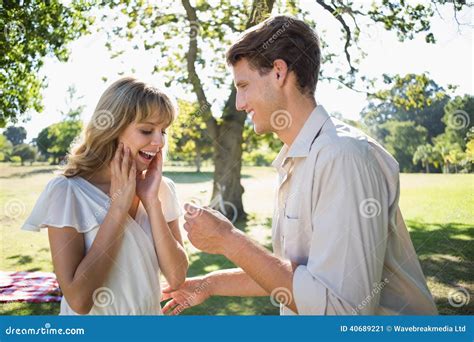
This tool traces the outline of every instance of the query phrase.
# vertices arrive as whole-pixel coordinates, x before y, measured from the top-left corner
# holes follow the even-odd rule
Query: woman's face
[[[137,170],[139,171],[143,171],[147,169],[152,160],[159,151],[161,151],[165,144],[165,138],[166,132],[164,127],[158,123],[158,115],[150,118],[145,122],[139,123],[133,122],[119,135],[119,142],[123,142],[124,146],[130,148],[131,155],[136,162]]]

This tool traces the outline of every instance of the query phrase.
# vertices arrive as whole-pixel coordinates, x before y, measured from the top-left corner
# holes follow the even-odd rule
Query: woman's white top
[[[162,315],[160,304],[161,295],[160,280],[160,269],[153,241],[151,228],[148,216],[140,201],[135,219],[127,215],[122,244],[110,273],[103,286],[94,292],[94,304],[89,315]],[[23,230],[38,231],[42,228],[53,227],[57,228],[72,227],[84,235],[86,254],[90,249],[110,206],[110,200],[109,196],[86,180],[80,177],[68,178],[64,176],[57,176],[49,182],[37,201],[30,215],[22,227]],[[176,220],[181,214],[180,206],[177,198],[174,184],[170,179],[163,177],[159,192],[164,216],[167,223]],[[63,296],[61,303],[60,315],[76,315]],[[63,248],[69,248],[66,244]]]

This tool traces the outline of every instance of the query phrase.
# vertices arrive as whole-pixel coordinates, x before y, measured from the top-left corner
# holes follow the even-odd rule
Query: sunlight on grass
[[[402,174],[400,204],[430,289],[442,314],[463,314],[474,313],[472,302],[460,308],[454,308],[448,304],[448,294],[457,287],[463,287],[474,293],[472,267],[474,256],[472,245],[474,238],[474,175]],[[0,220],[0,271],[53,271],[52,267],[46,231],[40,233],[22,232],[19,228],[30,212],[39,195],[57,168],[49,165],[26,166],[22,167],[0,163],[0,203],[3,211]],[[245,209],[249,215],[247,221],[238,225],[248,236],[271,249],[271,219],[275,186],[275,172],[273,168],[260,167],[244,167],[242,181],[245,191],[243,197]],[[182,314],[205,315],[276,315],[280,311],[272,305],[268,297],[254,298],[214,297],[199,306],[187,310]],[[212,169],[205,167],[199,175],[192,168],[180,167],[165,167],[165,175],[175,181],[181,203],[193,198],[199,198],[203,204],[209,203],[212,189]],[[232,263],[222,256],[200,253],[186,241],[185,246],[189,254],[190,263],[189,276],[201,275],[219,269],[235,267]],[[58,314],[59,303],[30,304],[20,303],[0,304],[0,314],[35,315]],[[17,209],[12,216],[11,208],[13,204]]]

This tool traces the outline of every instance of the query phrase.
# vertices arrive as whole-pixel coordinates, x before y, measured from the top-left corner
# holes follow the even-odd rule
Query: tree
[[[16,156],[20,158],[21,160],[21,165],[23,166],[25,161],[30,161],[32,164],[36,157],[36,151],[33,147],[28,144],[20,144],[13,147],[12,156]]]
[[[451,165],[458,167],[454,163],[459,161],[457,155],[460,151],[462,154],[462,149],[458,143],[453,143],[450,138],[447,134],[442,134],[434,138],[434,150],[439,154],[440,160],[441,166],[442,164],[443,173],[449,173]]]
[[[59,159],[59,155],[56,155],[51,152],[50,152],[52,147],[54,143],[53,137],[51,135],[50,137],[49,127],[46,127],[40,131],[37,137],[32,141],[34,146],[36,146],[41,155],[48,159],[51,157],[53,158],[53,164],[57,164],[57,160]]]
[[[205,129],[205,124],[199,112],[199,108],[198,104],[182,100],[178,100],[179,114],[172,126],[171,130],[173,134],[172,139],[168,139],[170,156],[173,160],[179,160],[192,161],[196,167],[196,172],[200,172],[202,161],[212,156],[212,149],[211,151],[212,142]]]
[[[466,147],[468,136],[468,132],[472,129],[474,122],[474,96],[468,95],[464,95],[463,97],[457,96],[446,104],[444,111],[443,121],[446,125],[445,134],[447,135],[446,139],[452,143],[457,144],[463,149]]]
[[[61,122],[48,126],[40,132],[34,142],[38,149],[46,158],[53,157],[53,164],[58,164],[60,159],[66,156],[74,140],[77,138],[81,131],[83,126],[80,117],[85,106],[75,103],[83,97],[81,97],[76,95],[76,89],[73,85],[68,88],[68,96],[66,99],[67,110],[61,112],[63,116],[63,120]]]
[[[187,0],[181,0],[183,9],[179,10],[173,1],[163,1],[157,4],[151,2],[115,0],[107,3],[111,9],[117,9],[126,17],[127,25],[121,24],[109,29],[110,40],[107,44],[110,48],[123,45],[116,40],[130,40],[136,49],[143,48],[157,54],[157,65],[154,71],[167,78],[169,83],[180,83],[191,88],[199,104],[208,134],[213,141],[215,171],[214,176],[214,193],[218,182],[227,186],[223,198],[234,203],[238,209],[240,216],[244,215],[242,200],[243,187],[240,182],[241,162],[245,114],[235,110],[235,91],[224,63],[224,52],[236,34],[260,22],[273,11],[296,15],[314,26],[309,13],[300,9],[299,1],[276,2],[272,0],[256,0],[241,2],[222,0],[216,8],[204,1],[197,0],[193,5]],[[343,55],[340,45],[323,41],[324,57],[320,79],[332,81],[355,90],[357,85],[364,86],[367,93],[374,83],[364,77],[357,77],[359,60],[365,55],[357,46],[362,29],[370,29],[371,25],[381,25],[385,29],[396,33],[400,42],[423,33],[428,44],[436,41],[431,31],[430,19],[436,12],[437,3],[410,3],[386,0],[372,4],[315,0],[320,9],[332,15],[342,29]],[[211,92],[217,88],[229,88],[227,99],[223,103],[220,115],[212,116],[211,103],[218,101]],[[462,9],[463,3],[455,2],[450,4],[456,12]],[[105,15],[114,19],[119,17],[116,11],[108,11]],[[205,59],[203,51],[213,51],[212,55]],[[113,51],[113,56],[120,56],[120,51]],[[345,62],[347,68],[341,67],[341,62]],[[182,39],[187,36],[187,43]]]
[[[435,163],[436,158],[434,155],[435,152],[432,145],[430,144],[424,144],[418,146],[413,156],[413,163],[416,164],[420,162],[425,169],[426,173],[430,173],[430,170],[429,165]]]
[[[82,121],[76,120],[67,120],[49,126],[41,131],[38,136],[34,141],[40,152],[46,157],[52,156],[53,158],[52,164],[58,164],[62,158],[69,154],[70,148],[74,141],[79,135],[82,129]]]
[[[23,143],[26,138],[27,134],[26,129],[23,127],[9,126],[3,133],[4,136],[14,145],[18,145]]]
[[[64,157],[70,152],[70,148],[74,141],[79,135],[82,130],[82,121],[74,121],[63,121],[59,123],[49,126],[49,137],[53,140],[53,144],[49,150],[50,153],[60,158]],[[57,164],[58,160],[55,161]]]
[[[0,16],[0,28],[2,33],[0,37],[0,127],[4,127],[7,122],[16,122],[20,117],[24,117],[29,110],[42,111],[42,103],[41,90],[45,85],[45,79],[37,76],[46,56],[55,56],[61,61],[67,61],[68,55],[67,44],[87,32],[87,27],[93,22],[93,18],[86,15],[91,6],[87,1],[77,0],[69,1],[67,7],[62,1],[56,0],[43,1],[33,0],[23,1],[2,1]]]
[[[11,142],[3,135],[0,135],[0,161],[3,161],[8,160],[8,159],[11,154],[13,146]]]
[[[444,108],[449,100],[449,96],[447,92],[434,81],[429,78],[427,74],[408,74],[404,76],[397,75],[393,77],[384,75],[385,82],[391,86],[389,89],[379,91],[373,94],[368,97],[369,103],[367,107],[361,113],[363,123],[368,126],[372,135],[379,139],[384,140],[386,132],[381,129],[382,125],[389,120],[406,121],[412,121],[421,126],[426,127],[429,140],[443,132],[445,128],[445,124],[441,120],[444,114]],[[450,89],[454,88],[450,85]]]
[[[175,2],[170,0],[157,3],[138,0],[115,0],[98,4],[118,10],[128,18],[126,25],[118,24],[109,31],[112,35],[132,41],[136,38],[140,45],[147,49],[159,50],[156,71],[164,74],[167,70],[171,81],[189,85],[195,94],[203,113],[207,132],[213,141],[215,170],[214,181],[214,192],[218,181],[226,186],[225,199],[232,201],[243,215],[242,197],[243,189],[240,183],[240,173],[245,115],[237,112],[233,106],[236,91],[231,90],[218,119],[211,114],[210,105],[213,101],[211,93],[212,84],[216,87],[226,86],[230,88],[229,76],[223,64],[223,52],[230,42],[233,33],[240,32],[264,19],[273,9],[275,0],[253,0],[249,2],[237,2],[222,0],[217,8],[201,0],[197,0],[194,6],[187,0],[181,0],[184,12],[176,11]],[[10,56],[9,49],[16,52],[11,56],[2,60],[2,69],[13,70],[1,83],[12,80],[5,89],[13,89],[6,96],[2,97],[3,121],[7,118],[16,118],[30,108],[41,109],[39,90],[43,81],[37,79],[37,70],[41,66],[43,57],[50,51],[63,61],[66,57],[65,43],[85,32],[90,22],[83,15],[88,7],[87,3],[74,0],[67,9],[57,1],[41,2],[31,1],[22,5],[8,5],[6,14],[2,15],[3,23],[17,22],[22,25],[12,25],[11,36],[22,43],[31,42],[35,44],[22,44],[19,53],[9,45],[1,56]],[[330,80],[354,89],[358,78],[368,90],[373,82],[363,77],[357,78],[357,66],[364,53],[357,46],[361,30],[369,28],[360,23],[382,25],[385,29],[396,33],[399,40],[411,39],[417,34],[424,34],[427,42],[431,43],[436,40],[430,30],[430,19],[435,13],[437,3],[407,3],[403,1],[388,0],[368,5],[349,2],[316,0],[320,9],[331,14],[341,28],[344,54],[347,70],[340,67],[322,69],[321,79]],[[314,25],[308,14],[300,9],[297,1],[277,2],[278,11],[298,15]],[[333,45],[323,41],[323,46],[326,52],[324,62],[328,67],[340,54],[339,47],[333,50]],[[179,40],[166,38],[182,37],[187,34],[190,39],[187,50]],[[451,2],[455,14],[463,8],[465,2]],[[212,58],[205,60],[201,51],[214,51]],[[108,46],[121,46],[109,42]]]
[[[465,153],[464,153],[459,145],[460,144],[455,144],[453,150],[452,148],[449,152],[449,159],[450,163],[454,166],[454,172],[458,174],[458,166],[460,166],[465,157]]]
[[[403,121],[403,122],[392,120],[393,121],[388,121],[382,125],[382,129],[386,130],[388,133],[385,140],[385,146],[390,153],[394,156],[399,163],[400,169],[404,172],[412,172],[414,169],[412,160],[418,146],[425,143],[427,138],[427,129],[421,126],[412,121]]]
[[[453,169],[456,174],[459,170],[469,172],[473,166],[469,162],[469,150],[467,144],[474,134],[472,127],[474,104],[474,97],[469,95],[462,96],[457,96],[446,104],[444,108],[444,115],[442,119],[446,126],[444,132],[432,139],[434,144],[433,153],[438,157],[434,160],[442,165],[444,173],[448,173]],[[424,151],[420,145],[420,150],[413,161],[420,160]]]
[[[464,164],[465,170],[465,171],[469,172],[473,172],[474,170],[474,139],[470,138],[472,139],[469,139],[466,145],[465,155],[465,159],[461,162]]]
[[[70,148],[74,141],[79,135],[82,129],[82,121],[64,121],[49,126],[41,131],[34,142],[40,152],[46,157],[53,157],[52,164],[59,164],[60,160],[66,156],[69,152]]]

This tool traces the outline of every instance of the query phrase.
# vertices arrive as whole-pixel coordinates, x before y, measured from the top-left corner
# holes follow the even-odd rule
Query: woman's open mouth
[[[146,163],[150,162],[155,156],[157,152],[142,151],[140,150],[138,154]]]

